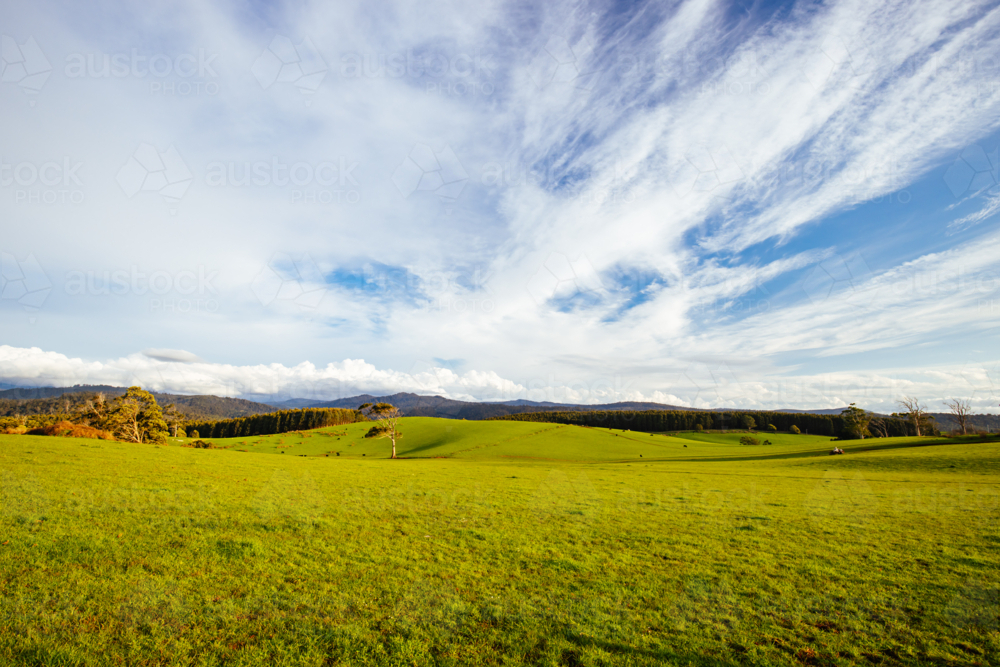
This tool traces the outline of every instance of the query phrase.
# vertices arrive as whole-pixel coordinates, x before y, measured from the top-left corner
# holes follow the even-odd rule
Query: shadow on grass
[[[413,455],[429,450],[446,445],[459,439],[457,434],[447,432],[419,446],[409,449],[404,450],[400,445],[399,458],[424,458]]]

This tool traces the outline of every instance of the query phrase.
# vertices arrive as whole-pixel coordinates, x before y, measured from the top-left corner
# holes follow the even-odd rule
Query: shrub
[[[792,425],[789,429],[791,433],[796,434],[801,434],[801,431],[797,425]]]
[[[198,430],[193,430],[188,434],[188,438],[189,437],[197,439],[200,437]]]
[[[212,443],[200,440],[193,441],[190,445],[191,447],[196,448],[208,449],[213,448]]]
[[[98,439],[111,440],[115,438],[108,432],[87,425],[77,424],[63,420],[56,423],[28,430],[25,434],[34,435],[55,436]]]
[[[769,432],[776,433],[778,429],[777,428],[774,424],[767,424],[767,429]]]
[[[761,445],[760,441],[756,438],[751,436],[742,436],[740,439],[740,445],[746,445],[750,446],[755,445]]]
[[[697,424],[695,428],[696,431],[699,432],[703,432],[704,429],[702,425],[701,424]]]

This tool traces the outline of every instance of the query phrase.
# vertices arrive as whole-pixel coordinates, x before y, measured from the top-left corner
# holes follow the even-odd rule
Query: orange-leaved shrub
[[[71,437],[110,440],[114,440],[113,434],[87,425],[77,424],[64,420],[56,423],[33,429],[27,431],[26,435],[37,435]]]

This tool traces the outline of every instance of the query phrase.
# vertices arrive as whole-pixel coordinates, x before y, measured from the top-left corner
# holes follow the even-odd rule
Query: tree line
[[[391,437],[395,449],[401,411],[387,403],[366,403],[356,410],[341,408],[315,408],[293,409],[226,419],[191,420],[171,403],[160,408],[153,394],[134,385],[109,402],[101,392],[39,399],[60,412],[0,417],[0,428],[4,433],[68,434],[74,425],[91,429],[86,437],[108,437],[131,442],[163,442],[167,437],[220,438],[266,435],[368,421],[377,422],[367,437]],[[838,415],[738,410],[727,411],[641,410],[545,411],[495,416],[494,420],[558,423],[653,432],[696,430],[755,430],[799,432],[845,439],[872,437],[899,437],[941,434],[933,417],[915,398],[906,397],[897,403],[903,410],[887,416],[869,412],[852,404]],[[962,433],[966,433],[971,414],[969,401],[955,400],[947,404]]]
[[[277,434],[291,431],[310,429],[348,424],[366,420],[365,416],[356,410],[337,408],[307,408],[287,410],[224,420],[210,421],[188,421],[183,425],[189,437],[214,438],[240,437]]]
[[[0,417],[8,417],[42,415],[71,415],[89,401],[95,401],[99,393],[106,401],[127,393],[127,388],[103,387],[93,390],[78,386],[64,389],[48,388],[33,390],[7,390],[0,393]],[[276,411],[275,407],[243,399],[220,397],[208,395],[189,396],[150,392],[161,407],[171,403],[189,420],[209,421],[241,417]],[[48,395],[54,392],[62,394]]]
[[[69,415],[77,411],[96,395],[92,393],[74,393],[61,396],[31,399],[0,399],[0,417],[11,417],[45,415]]]
[[[20,414],[0,418],[0,431],[11,434],[48,435],[76,435],[142,443],[162,443],[169,437],[207,437],[218,438],[266,435],[367,421],[367,417],[360,411],[340,408],[312,408],[287,410],[220,420],[190,420],[171,403],[161,407],[153,394],[134,385],[112,400],[108,400],[103,393],[81,394],[41,400],[52,401],[53,413],[28,415]]]
[[[909,416],[874,417],[859,430],[854,414],[829,415],[808,413],[791,413],[767,411],[720,411],[708,412],[647,410],[649,411],[604,411],[576,412],[560,411],[525,413],[495,417],[494,420],[545,422],[652,432],[696,430],[704,429],[739,430],[773,425],[776,430],[793,432],[797,429],[805,433],[847,439],[854,439],[870,433],[871,428],[876,428],[879,437],[900,437],[912,435],[935,435],[939,434],[932,420],[923,419],[917,422],[918,432]]]
[[[48,435],[71,435],[77,437],[94,437],[141,443],[153,443],[165,441],[170,428],[182,422],[184,417],[172,404],[161,408],[153,395],[137,386],[133,386],[109,402],[101,392],[82,400],[64,401],[58,405],[64,412],[44,415],[30,415],[18,414],[0,419],[0,427],[8,434]]]

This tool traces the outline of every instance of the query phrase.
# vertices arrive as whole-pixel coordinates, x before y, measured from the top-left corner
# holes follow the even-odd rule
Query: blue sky
[[[1000,229],[1000,7],[986,2],[735,3],[693,0],[651,3],[193,3],[158,6],[120,4],[111,19],[69,2],[1,7],[3,76],[0,85],[0,275],[0,381],[13,385],[138,384],[165,391],[235,395],[265,399],[411,391],[471,400],[654,401],[698,407],[836,407],[850,402],[885,411],[910,394],[936,410],[945,399],[967,398],[982,412],[1000,403]]]

